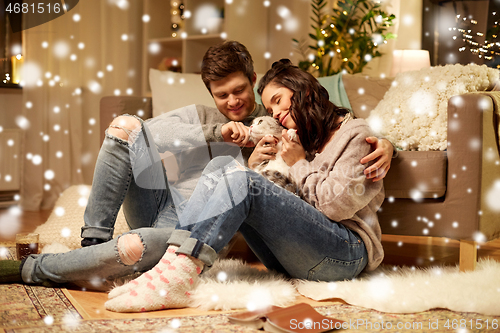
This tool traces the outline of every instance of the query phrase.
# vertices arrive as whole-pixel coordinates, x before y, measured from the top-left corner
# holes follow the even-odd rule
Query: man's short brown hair
[[[232,73],[241,72],[249,79],[250,83],[253,83],[253,78],[254,70],[252,57],[246,47],[242,44],[236,41],[227,41],[220,44],[210,47],[204,55],[202,65],[201,72],[202,80],[211,94],[210,82],[217,81],[223,79]]]

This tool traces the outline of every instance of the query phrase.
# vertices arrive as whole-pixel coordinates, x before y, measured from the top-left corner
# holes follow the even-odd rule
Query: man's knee
[[[108,133],[116,137],[120,138],[124,140],[128,140],[132,132],[137,131],[141,126],[141,122],[137,118],[130,116],[118,116],[112,121],[108,129]]]
[[[234,165],[238,165],[235,163],[237,163],[235,159],[231,156],[217,156],[210,161],[203,172],[205,174],[221,170],[223,170],[228,167]]]
[[[133,265],[139,261],[142,257],[144,250],[144,246],[141,239],[138,234],[130,233],[131,234],[126,234],[122,236],[118,240],[117,247],[120,258],[123,264],[128,265]]]

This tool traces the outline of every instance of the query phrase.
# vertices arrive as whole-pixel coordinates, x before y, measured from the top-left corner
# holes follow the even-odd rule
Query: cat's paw
[[[298,142],[297,141],[297,131],[294,129],[288,129],[287,133],[289,138],[290,138],[290,140]]]

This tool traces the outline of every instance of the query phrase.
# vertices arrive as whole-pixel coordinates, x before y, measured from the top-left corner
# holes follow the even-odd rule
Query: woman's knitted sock
[[[145,281],[128,293],[126,293],[107,301],[105,304],[107,310],[118,312],[140,312],[174,308],[181,308],[189,306],[190,302],[190,294],[196,285],[198,277],[202,270],[203,264],[200,260],[189,257],[183,254],[179,254],[165,270],[150,281]]]
[[[142,284],[146,284],[152,280],[160,274],[175,260],[177,256],[175,253],[179,246],[169,245],[165,253],[158,263],[154,268],[143,274],[137,278],[121,286],[116,287],[111,290],[108,295],[108,298],[111,299],[131,291],[135,288]]]
[[[0,284],[11,283],[22,283],[23,281],[21,275],[20,269],[22,261],[12,260],[0,260]]]

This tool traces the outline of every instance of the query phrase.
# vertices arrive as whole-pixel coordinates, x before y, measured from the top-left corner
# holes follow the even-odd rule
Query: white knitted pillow
[[[81,228],[84,224],[83,217],[90,191],[91,186],[85,185],[75,185],[66,189],[57,200],[54,208],[47,221],[36,228],[35,232],[40,235],[39,243],[41,248],[52,243],[59,243],[66,246],[70,249],[80,248],[81,238],[80,236]],[[114,237],[123,233],[129,230],[121,208],[120,208],[115,225]]]
[[[375,133],[385,137],[399,148],[403,150],[414,150],[423,151],[447,149],[447,103],[452,96],[464,94],[468,92],[480,91],[492,88],[499,77],[499,70],[483,66],[472,64],[465,65],[455,64],[453,65],[437,66],[414,71],[399,73],[393,82],[392,87],[388,90],[383,99],[371,113],[367,120]]]

